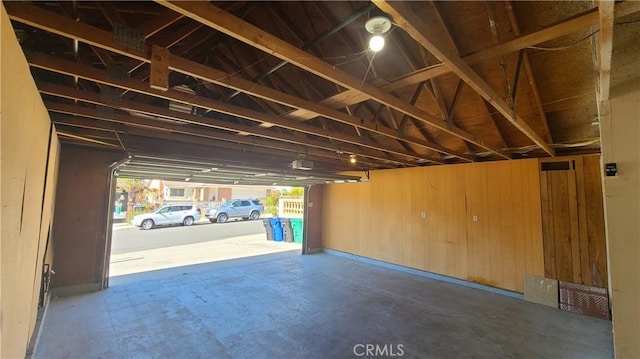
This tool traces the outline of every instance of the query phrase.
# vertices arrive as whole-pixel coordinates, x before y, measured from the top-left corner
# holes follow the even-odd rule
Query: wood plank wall
[[[0,263],[0,292],[2,296],[0,303],[0,358],[25,358],[30,340],[34,339],[43,264],[51,264],[53,259],[52,253],[45,251],[54,200],[55,180],[55,171],[57,167],[58,139],[40,95],[31,77],[30,70],[4,7],[0,3],[0,72],[2,76],[0,83],[0,195],[1,199],[0,216],[1,220],[0,231],[1,244]]]
[[[323,246],[328,248],[506,289],[522,292],[524,274],[544,275],[544,264],[538,159],[375,171],[371,171],[371,182],[325,185],[323,200]]]
[[[544,243],[545,277],[599,287],[607,287],[608,278],[602,190],[599,156],[584,156],[542,160],[541,164],[553,162],[567,162],[569,169],[548,171],[541,170],[540,174]]]

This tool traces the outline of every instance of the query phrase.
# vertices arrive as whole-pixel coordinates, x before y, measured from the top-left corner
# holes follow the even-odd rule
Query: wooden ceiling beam
[[[166,28],[173,24],[180,19],[184,16],[169,10],[160,15],[156,16],[137,26],[137,30],[143,34],[145,39],[147,39]]]
[[[592,9],[569,19],[564,20],[543,29],[524,34],[498,45],[465,56],[461,59],[470,65],[486,60],[518,51],[559,37],[564,36],[588,27],[599,26],[598,9]],[[420,83],[436,77],[450,73],[450,69],[442,64],[436,64],[410,73],[380,87],[383,90],[389,92]],[[356,104],[371,99],[366,94],[353,90],[346,90],[323,100],[318,103],[333,108],[340,108]],[[640,11],[640,1],[625,1],[615,4],[615,19],[624,16]],[[290,115],[308,119],[315,115],[304,110],[295,110]]]
[[[455,54],[455,50],[438,40],[441,33],[430,26],[426,26],[416,15],[407,8],[405,3],[395,2],[390,2],[383,0],[374,0],[375,4],[393,17],[394,22],[448,67],[495,108],[517,128],[550,155],[555,156],[555,150],[541,138],[523,119],[512,112],[507,103],[499,96],[495,90],[458,56]],[[441,30],[446,33],[446,28]]]
[[[407,136],[400,136],[395,130],[385,127],[364,123],[358,118],[285,93],[279,92],[272,89],[204,65],[172,54],[170,60],[170,69],[180,73],[244,92],[261,98],[295,108],[303,108],[314,111],[317,115],[358,127],[380,134],[405,141],[443,153],[457,157],[466,161],[473,161],[469,156],[455,152],[436,144]],[[23,3],[7,3],[6,7],[12,19],[66,37],[77,38],[86,43],[145,62],[150,62],[150,55],[125,48],[114,43],[110,33],[83,23],[74,21],[34,6]],[[436,159],[428,159],[437,163]],[[482,141],[475,139],[478,144]]]
[[[599,0],[598,5],[599,23],[600,31],[598,37],[598,43],[599,49],[598,58],[599,62],[598,67],[599,71],[598,82],[598,101],[601,102],[609,100],[611,70],[614,24],[614,0]]]
[[[548,143],[554,143],[548,124],[546,113],[543,107],[538,87],[527,51],[521,50],[522,62],[532,93],[534,101],[541,119],[546,139]],[[506,1],[505,4],[509,18],[510,23],[515,36],[517,37],[521,35],[519,25],[512,6],[511,1]]]
[[[118,11],[114,6],[112,2],[102,1],[95,1],[96,4],[110,24],[113,25],[116,23],[119,23],[123,25],[127,25],[127,23]]]
[[[467,132],[460,129],[449,129],[441,120],[390,94],[360,80],[342,71],[298,48],[244,21],[207,2],[188,2],[156,0],[162,5],[224,33],[263,51],[268,54],[275,56],[327,80],[346,88],[359,91],[364,93],[374,100],[456,136],[463,137],[470,142],[507,158],[511,157],[499,150],[486,145],[484,141]]]
[[[295,136],[282,133],[277,133],[258,126],[247,126],[208,117],[203,117],[170,110],[166,108],[126,100],[122,100],[116,104],[103,100],[99,94],[75,89],[70,87],[48,83],[40,82],[37,87],[41,93],[103,106],[137,112],[148,115],[157,116],[181,122],[239,133],[245,133],[269,139],[294,143],[319,148],[332,148],[329,142],[315,140],[307,138],[302,139]],[[379,146],[364,141],[360,138],[330,131],[325,131],[317,127],[299,123],[291,129],[305,133],[335,139],[362,147],[359,154],[382,160],[390,159],[376,156],[370,150],[379,150]],[[281,122],[278,118],[253,111],[245,110],[243,116],[254,121],[265,122]],[[420,158],[438,163],[438,160],[390,147],[383,147],[384,152],[393,153],[413,159]],[[235,116],[239,115],[229,111],[224,111],[217,109],[216,111],[225,113]],[[230,105],[219,103],[218,107],[225,107],[232,109]],[[403,164],[415,165],[415,162],[402,161]],[[155,126],[166,125],[160,121]],[[334,150],[342,151],[338,145]]]
[[[126,125],[120,122],[116,123],[110,122],[78,116],[67,115],[53,112],[51,118],[53,123],[57,125],[61,125],[73,127],[135,135],[139,136],[169,140],[175,139],[172,136],[180,135],[179,141],[217,148],[222,148],[245,152],[252,150],[261,154],[292,158],[296,158],[298,151],[290,148],[285,149],[281,148],[265,147],[255,148],[255,142],[249,146],[245,143],[237,143],[225,141],[221,141],[213,136],[208,135],[207,131],[186,129],[180,133],[172,133],[150,126],[139,126],[128,121]],[[335,166],[341,166],[348,169],[344,157],[333,152],[316,150],[312,154],[308,153],[306,157],[314,162],[321,162]],[[362,164],[373,166],[380,166],[382,164],[362,161]],[[134,120],[133,115],[130,119]]]
[[[159,121],[145,118],[117,113],[108,115],[102,114],[95,109],[49,101],[45,101],[50,113],[70,115],[65,121],[70,124],[75,123],[68,118],[74,116],[79,116],[82,118],[87,118],[95,122],[94,120],[104,121],[113,125],[115,130],[124,125],[138,127],[147,131],[163,131],[169,133],[178,133],[186,135],[241,144],[250,147],[257,146],[261,148],[267,148],[296,153],[302,153],[341,160],[345,160],[344,156],[339,156],[338,151],[330,148],[330,146],[325,146],[321,148],[305,147],[286,142],[275,141],[263,138],[259,138],[250,136],[240,136],[224,132],[213,131],[200,127],[187,126],[171,123],[162,123],[161,128],[158,124]],[[388,163],[389,159],[377,159],[384,163]]]

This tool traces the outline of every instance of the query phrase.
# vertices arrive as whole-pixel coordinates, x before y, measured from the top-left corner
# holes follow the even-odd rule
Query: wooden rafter
[[[303,108],[314,111],[319,116],[323,116],[339,122],[357,126],[367,130],[393,138],[402,140],[468,161],[473,160],[468,156],[448,149],[436,144],[407,136],[401,136],[395,131],[387,127],[364,123],[361,123],[360,119],[346,114],[285,93],[279,92],[267,87],[258,85],[252,82],[172,54],[169,61],[171,70],[199,79],[242,91],[255,96],[296,108]],[[100,29],[53,14],[34,6],[21,3],[8,3],[7,8],[12,18],[60,35],[73,38],[78,38],[82,41],[141,61],[148,62],[150,58],[148,53],[141,53],[125,48],[114,43],[110,34]],[[480,139],[473,137],[473,141],[481,143]]]
[[[115,122],[101,119],[67,115],[53,112],[51,117],[53,123],[72,127],[92,129],[161,139],[172,140],[176,134],[183,136],[178,141],[246,152],[248,148],[255,146],[261,147],[255,151],[265,154],[290,158],[292,153],[297,153],[299,149],[283,143],[253,138],[248,138],[246,143],[243,138],[239,143],[221,140],[220,135],[207,130],[190,128],[184,128],[184,126],[176,126],[179,133],[174,132],[170,133],[160,128],[151,120],[122,115],[114,119]],[[310,149],[306,157],[314,162],[320,161],[337,166],[344,164],[344,157],[334,152]],[[381,166],[380,162],[369,162],[363,158],[362,163],[373,166]],[[230,138],[235,138],[235,136],[226,136]]]
[[[611,63],[613,43],[614,11],[614,0],[600,0],[598,3],[598,8],[600,31],[598,36],[599,52],[598,58],[599,62],[599,77],[598,92],[599,96],[598,100],[600,103],[609,99],[609,94],[611,71]]]
[[[172,11],[166,11],[161,15],[156,16],[137,26],[137,30],[141,32],[146,40],[151,37],[157,33],[173,24],[177,21],[183,16]]]
[[[599,26],[598,9],[592,9],[569,19],[564,20],[537,31],[521,35],[513,39],[490,48],[473,53],[463,57],[463,61],[470,65],[503,55],[518,51],[580,30],[592,26]],[[392,91],[417,84],[430,79],[450,73],[450,69],[442,64],[436,64],[419,70],[399,78],[379,88],[385,91]],[[320,104],[334,108],[339,108],[359,103],[371,99],[366,94],[353,90],[347,90],[322,100]],[[615,5],[615,17],[618,18],[640,11],[640,1],[625,1]],[[291,115],[301,118],[311,118],[315,116],[303,110],[294,110]]]
[[[535,75],[532,68],[530,59],[526,51],[520,49],[522,58],[522,64],[530,86],[535,104],[542,123],[544,132],[548,143],[554,143],[548,124],[548,122],[545,111],[543,107],[537,83],[535,79]],[[521,34],[517,20],[510,1],[506,1],[505,4],[514,35],[519,36]]]
[[[48,83],[38,83],[39,92],[50,95],[108,107],[112,107],[145,114],[159,116],[181,122],[241,133],[246,133],[275,140],[284,141],[321,148],[328,148],[329,143],[325,141],[314,140],[306,138],[303,142],[297,137],[267,130],[258,126],[251,126],[241,125],[208,117],[202,117],[173,111],[165,108],[122,99],[117,105],[103,100],[99,94],[74,89],[69,87]],[[287,123],[274,116],[270,116],[262,113],[207,99],[209,105],[203,107],[234,116],[246,118],[254,121],[274,123],[282,127],[300,132],[333,139],[378,151],[380,146],[368,143],[360,138],[329,131],[325,131],[317,127],[302,123]],[[439,163],[437,159],[421,156],[400,149],[388,147],[382,147],[385,152],[392,153],[411,158],[419,158]],[[171,93],[174,98],[181,96],[179,91],[171,90],[169,91],[157,91],[163,93]],[[362,149],[361,153],[366,156],[374,156],[369,150]],[[193,97],[187,94],[183,98]],[[200,99],[200,103],[204,104],[204,99]],[[413,163],[407,160],[402,163]]]
[[[114,114],[104,115],[92,108],[71,105],[48,101],[45,103],[50,112],[78,116],[105,121],[117,124],[124,124],[132,126],[140,127],[151,130],[158,130],[169,131],[177,133],[196,136],[248,145],[278,149],[296,152],[300,152],[302,148],[297,140],[292,137],[289,141],[274,141],[269,139],[272,135],[263,137],[245,136],[240,136],[226,132],[207,130],[206,127],[210,122],[200,122],[204,127],[187,126],[171,123],[161,122],[161,127],[159,121],[117,113]],[[322,156],[323,151],[331,151],[335,153],[341,152],[344,148],[323,144],[319,142],[304,149],[308,153]],[[392,161],[387,158],[382,157],[375,153],[371,157],[369,153],[361,152],[363,156],[369,157],[387,163]],[[400,160],[396,163],[405,163]]]
[[[236,17],[209,3],[200,2],[158,1],[157,2],[173,10],[246,43],[263,51],[295,65],[318,76],[347,88],[365,93],[374,100],[456,136],[463,137],[468,141],[507,158],[511,156],[493,148],[471,134],[459,129],[449,129],[441,120],[394,96],[360,80],[338,69],[300,49]]]
[[[396,24],[404,30],[431,53],[444,63],[449,68],[495,108],[517,128],[551,156],[555,155],[554,149],[548,144],[520,117],[512,113],[507,103],[472,69],[447,45],[438,40],[440,33],[418,19],[416,15],[406,8],[406,4],[397,2],[390,2],[373,0],[375,4],[393,17]]]

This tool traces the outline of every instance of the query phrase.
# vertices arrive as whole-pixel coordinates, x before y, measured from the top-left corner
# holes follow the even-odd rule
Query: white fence
[[[280,197],[278,205],[279,203],[278,213],[280,217],[288,217],[290,218],[303,217],[304,211],[304,200],[301,198],[284,198]]]

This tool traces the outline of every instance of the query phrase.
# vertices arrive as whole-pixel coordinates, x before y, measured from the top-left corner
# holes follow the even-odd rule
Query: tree
[[[292,197],[303,197],[304,193],[304,188],[302,187],[293,187],[289,190],[284,190],[283,192],[283,196]]]
[[[138,198],[142,196],[145,189],[144,184],[142,180],[127,178],[117,178],[116,189],[118,193],[125,192],[128,194],[127,213],[127,223],[131,220],[133,216],[133,208],[134,204]]]

